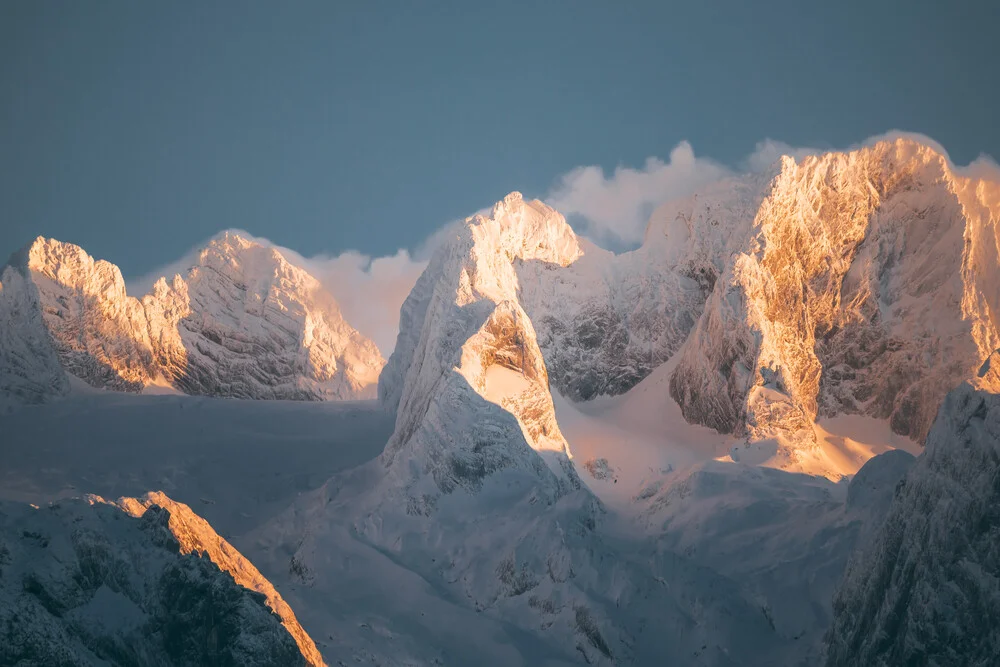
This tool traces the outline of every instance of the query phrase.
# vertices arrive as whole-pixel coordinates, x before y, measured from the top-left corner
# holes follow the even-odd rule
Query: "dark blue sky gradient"
[[[580,164],[640,166],[648,155],[666,157],[679,140],[689,140],[697,153],[733,165],[766,136],[797,145],[843,147],[893,128],[928,134],[943,144],[956,162],[966,163],[982,152],[1000,157],[1000,38],[1000,3],[854,0],[831,3],[716,1],[682,3],[561,1],[485,3],[377,2],[174,2],[14,0],[0,4],[0,255],[41,234],[81,244],[92,254],[117,262],[128,277],[167,263],[219,229],[236,226],[307,254],[355,249],[375,255],[414,246],[444,222],[489,204],[513,189],[543,195],[557,176]]]

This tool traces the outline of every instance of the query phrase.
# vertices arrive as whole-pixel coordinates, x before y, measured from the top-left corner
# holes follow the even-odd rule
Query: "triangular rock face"
[[[374,397],[378,373],[384,363],[375,345],[345,322],[332,296],[310,274],[288,262],[277,250],[266,246],[239,232],[224,232],[207,244],[185,276],[159,280],[142,300],[127,295],[120,271],[111,263],[94,260],[76,245],[41,238],[13,257],[3,274],[0,308],[12,313],[0,340],[0,359],[14,369],[48,338],[66,372],[96,387],[120,391],[139,391],[152,384],[166,384],[190,394],[262,399],[333,400]],[[65,378],[12,387],[9,393],[34,401],[66,390]],[[49,355],[34,353],[49,375],[57,377]]]
[[[915,141],[900,138],[848,153],[831,153],[798,162],[784,158],[739,249],[729,260],[681,356],[670,387],[687,419],[756,440],[774,435],[787,436],[793,444],[783,455],[793,463],[798,449],[813,442],[811,425],[816,416],[855,413],[888,419],[896,432],[922,440],[947,390],[971,375],[1000,340],[996,320],[1000,307],[1000,277],[996,227],[1000,214],[1000,184],[958,176],[942,155]]]
[[[0,504],[0,663],[15,665],[107,664],[114,665],[165,664],[324,665],[315,647],[274,590],[244,558],[183,506],[158,493],[141,501],[130,499],[119,502],[134,510],[135,518],[97,498],[65,501],[40,509],[14,503]]]
[[[471,218],[456,234],[456,238],[439,250],[404,304],[398,344],[380,380],[380,393],[390,408],[397,408],[397,425],[383,455],[384,463],[412,485],[411,470],[418,470],[419,479],[429,472],[438,491],[425,490],[420,496],[447,493],[457,487],[476,488],[486,476],[502,468],[529,466],[555,491],[568,466],[566,444],[556,424],[545,365],[531,321],[517,301],[518,279],[513,263],[515,259],[536,259],[563,266],[581,255],[574,235],[561,216],[539,202],[526,203],[516,192],[497,204],[491,216]],[[552,470],[547,470],[533,450],[546,456]]]
[[[185,504],[174,501],[162,492],[151,492],[140,498],[120,498],[115,504],[134,517],[143,517],[150,508],[161,508],[170,515],[166,525],[179,544],[181,554],[194,554],[210,560],[221,570],[228,573],[238,585],[264,595],[267,605],[280,619],[282,625],[294,640],[307,665],[321,667],[325,664],[315,644],[299,623],[293,611],[269,581],[258,571],[256,567],[228,542],[216,533],[212,527]]]
[[[992,665],[1000,651],[1000,626],[997,622],[1000,597],[996,583],[1000,577],[1000,483],[1000,353],[992,355],[976,378],[952,391],[945,400],[928,437],[925,451],[902,483],[898,484],[886,521],[869,546],[854,557],[834,602],[835,619],[827,638],[829,667],[863,664],[877,667],[904,664]]]

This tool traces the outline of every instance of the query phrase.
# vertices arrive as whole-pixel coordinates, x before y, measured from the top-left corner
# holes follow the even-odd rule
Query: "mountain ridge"
[[[40,350],[51,344],[61,368],[95,387],[136,393],[151,385],[167,385],[189,394],[262,399],[339,400],[374,396],[376,378],[384,362],[376,346],[345,322],[333,297],[306,271],[288,262],[276,249],[260,244],[247,235],[228,230],[217,235],[201,250],[184,276],[161,277],[141,299],[128,295],[120,270],[108,261],[92,259],[81,247],[41,237],[13,255],[0,277],[0,307],[12,312],[11,325],[0,340],[0,357],[13,369],[31,362],[25,348]],[[49,391],[14,386],[6,391],[33,402],[68,391],[66,382],[56,379]],[[14,374],[59,376],[51,353],[34,355],[42,368]]]

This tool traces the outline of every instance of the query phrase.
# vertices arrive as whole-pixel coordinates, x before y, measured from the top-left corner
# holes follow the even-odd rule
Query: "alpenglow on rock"
[[[917,141],[901,138],[846,153],[830,153],[797,162],[783,157],[777,176],[767,185],[751,225],[741,236],[681,354],[669,388],[688,420],[758,440],[779,434],[794,444],[781,455],[793,460],[797,449],[815,442],[812,424],[817,415],[860,414],[889,420],[894,431],[922,441],[946,392],[972,375],[1000,341],[997,318],[1000,311],[1000,265],[996,227],[1000,217],[1000,183],[958,174],[943,155]]]
[[[383,360],[376,346],[345,322],[333,297],[306,271],[288,262],[277,249],[261,244],[241,232],[226,231],[212,240],[198,255],[186,275],[160,279],[142,300],[127,295],[121,272],[113,263],[96,261],[78,246],[41,237],[13,257],[0,277],[0,311],[8,315],[0,332],[0,390],[20,401],[37,402],[65,392],[68,385],[63,370],[93,386],[112,390],[137,392],[152,384],[165,384],[189,394],[258,399],[337,400],[373,397]]]
[[[117,507],[92,496],[88,501],[76,499],[41,508],[9,502],[0,504],[0,665],[127,665],[150,664],[203,665],[324,665],[316,647],[279,596],[254,567],[187,508],[157,494],[141,500],[123,499]]]

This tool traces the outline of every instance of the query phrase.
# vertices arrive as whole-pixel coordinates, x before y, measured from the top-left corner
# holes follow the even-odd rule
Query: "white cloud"
[[[784,142],[768,138],[756,144],[755,150],[740,163],[741,170],[753,173],[760,173],[766,171],[776,165],[782,156],[788,155],[799,161],[808,156],[821,154],[824,150],[805,147],[794,147]]]
[[[671,152],[667,163],[656,157],[649,157],[642,169],[619,166],[609,178],[600,166],[585,166],[576,168],[561,177],[555,187],[544,199],[547,203],[577,224],[580,232],[592,237],[595,241],[619,245],[636,245],[642,240],[649,214],[656,206],[670,200],[687,196],[704,186],[732,174],[728,168],[709,159],[696,157],[689,143],[681,142]]]
[[[406,249],[399,249],[393,256],[373,257],[351,250],[336,256],[317,256],[305,258],[286,248],[278,248],[289,261],[302,267],[319,280],[338,302],[345,320],[360,332],[373,340],[385,357],[391,353],[395,345],[399,321],[399,310],[419,276],[427,265],[427,261],[415,259]]]

